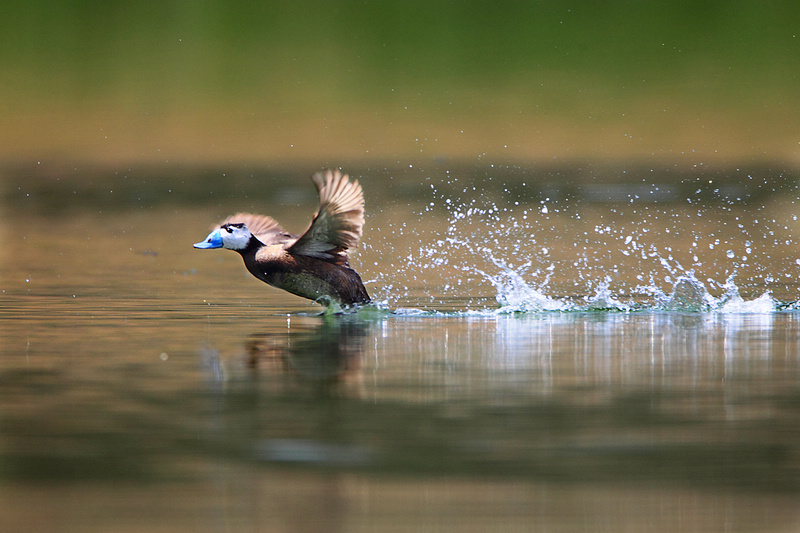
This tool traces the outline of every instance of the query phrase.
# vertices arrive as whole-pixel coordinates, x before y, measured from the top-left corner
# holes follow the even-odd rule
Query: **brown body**
[[[281,245],[265,246],[259,243],[240,252],[248,271],[257,278],[271,285],[296,295],[326,304],[333,301],[348,305],[369,303],[370,298],[359,275],[346,264],[340,265],[312,257],[292,254]]]

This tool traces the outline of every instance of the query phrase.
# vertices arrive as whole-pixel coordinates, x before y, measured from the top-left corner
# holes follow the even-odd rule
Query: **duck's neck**
[[[264,246],[262,242],[253,235],[251,235],[250,239],[247,245],[244,249],[236,250],[243,256],[253,252]]]

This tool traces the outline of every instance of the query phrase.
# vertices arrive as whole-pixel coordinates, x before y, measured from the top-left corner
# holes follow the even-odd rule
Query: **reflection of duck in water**
[[[355,247],[362,234],[364,219],[364,203],[362,190],[357,181],[350,182],[347,175],[331,170],[314,174],[312,179],[320,195],[320,206],[306,232],[298,238],[282,229],[275,220],[267,216],[244,213],[235,214],[216,226],[204,241],[194,244],[195,249],[225,248],[240,252],[249,272],[259,279],[273,286],[326,305],[333,303],[348,305],[369,303],[370,299],[359,275],[349,267],[347,253],[348,249]]]
[[[250,336],[246,344],[247,366],[274,372],[289,371],[305,379],[317,382],[337,381],[358,367],[363,351],[365,339],[369,332],[369,325],[365,323],[326,319],[310,328],[299,326],[285,333],[257,333]]]

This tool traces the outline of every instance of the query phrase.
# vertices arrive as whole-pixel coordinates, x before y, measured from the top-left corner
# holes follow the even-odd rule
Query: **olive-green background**
[[[199,162],[312,160],[331,165],[340,159],[389,159],[403,162],[442,157],[530,161],[585,158],[679,161],[694,164],[779,161],[790,167],[797,163],[800,132],[800,10],[792,1],[595,2],[429,1],[375,2],[178,0],[123,2],[50,0],[5,2],[0,19],[0,156],[5,163],[84,161],[106,163],[177,161]]]

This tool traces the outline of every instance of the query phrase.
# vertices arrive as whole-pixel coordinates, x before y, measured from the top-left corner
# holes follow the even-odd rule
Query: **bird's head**
[[[250,230],[242,223],[225,223],[218,228],[213,230],[204,241],[194,244],[194,248],[203,249],[223,248],[238,251],[246,249],[250,242],[252,237]]]

